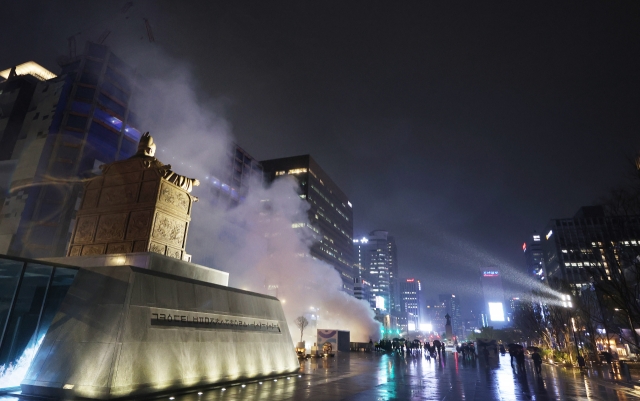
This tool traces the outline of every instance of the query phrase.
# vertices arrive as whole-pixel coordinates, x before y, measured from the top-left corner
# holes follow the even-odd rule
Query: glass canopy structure
[[[28,259],[0,255],[0,390],[18,387],[50,325],[77,273],[78,268]]]

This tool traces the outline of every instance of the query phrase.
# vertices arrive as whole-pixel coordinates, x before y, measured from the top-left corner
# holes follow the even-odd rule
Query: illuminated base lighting
[[[42,336],[36,343],[26,348],[21,356],[13,363],[6,366],[4,365],[0,365],[0,388],[14,387],[18,387],[26,375],[27,371],[33,360],[45,336]]]

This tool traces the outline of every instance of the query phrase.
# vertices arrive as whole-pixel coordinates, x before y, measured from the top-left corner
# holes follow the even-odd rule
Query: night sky
[[[461,295],[465,311],[478,300],[478,269],[488,265],[524,267],[521,244],[534,229],[540,232],[551,218],[572,217],[579,207],[595,203],[626,178],[632,168],[629,161],[640,148],[640,3],[634,1],[526,2],[450,2],[294,1],[164,2],[136,1],[125,14],[118,12],[126,1],[20,1],[2,3],[0,70],[31,59],[57,73],[56,57],[67,52],[67,37],[79,31],[78,49],[89,39],[95,41],[107,27],[112,31],[105,43],[142,72],[153,68],[153,54],[161,52],[191,69],[201,97],[216,100],[238,143],[259,160],[310,153],[349,197],[354,206],[354,235],[359,237],[374,229],[386,229],[396,237],[401,276],[421,278],[430,299],[447,290]],[[142,17],[150,20],[155,42],[148,42]],[[141,55],[151,55],[138,63]]]

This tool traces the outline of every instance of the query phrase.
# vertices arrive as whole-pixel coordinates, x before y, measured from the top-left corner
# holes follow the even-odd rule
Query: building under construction
[[[135,153],[140,134],[135,112],[130,107],[132,99],[140,87],[140,80],[133,69],[111,52],[107,46],[89,42],[82,53],[59,59],[61,70],[57,75],[32,61],[0,71],[0,168],[0,254],[28,257],[60,256],[65,254],[84,180],[95,175],[100,165],[129,157]]]

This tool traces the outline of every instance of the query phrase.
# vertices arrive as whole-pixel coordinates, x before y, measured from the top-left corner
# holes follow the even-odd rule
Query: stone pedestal
[[[134,158],[107,164],[103,169],[103,174],[90,180],[85,187],[85,193],[76,218],[76,223],[68,250],[67,256],[79,256],[150,251],[175,258],[189,261],[191,256],[185,253],[185,246],[192,205],[195,198],[186,191],[164,179],[160,168],[148,167],[142,158]]]
[[[81,268],[48,331],[21,386],[24,395],[44,397],[106,399],[137,396],[183,388],[298,371],[299,365],[281,305],[277,298],[226,287],[227,273],[159,255],[144,253],[131,254],[65,258],[65,264],[78,264]]]

